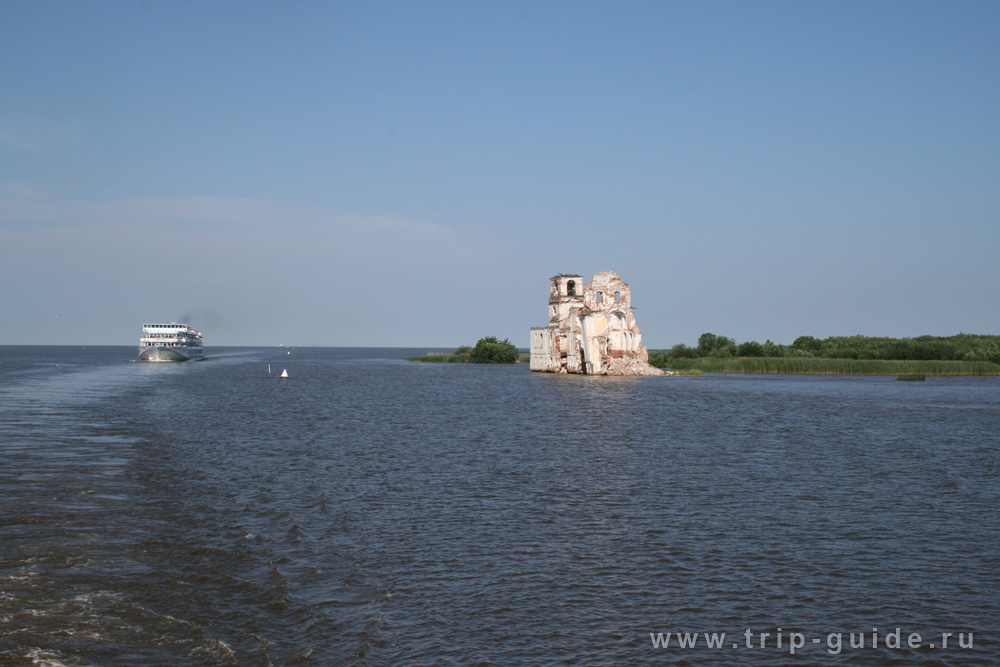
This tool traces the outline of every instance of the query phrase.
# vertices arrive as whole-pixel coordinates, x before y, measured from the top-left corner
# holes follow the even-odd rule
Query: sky
[[[572,1],[101,1],[12,0],[0,4],[0,344],[137,345],[143,322],[184,321],[204,331],[206,346],[273,345],[453,347],[493,335],[527,348],[530,327],[546,325],[550,277],[614,270],[629,284],[644,344],[653,349],[695,344],[701,332],[789,344],[799,336],[1000,334],[1000,2],[988,1]]]

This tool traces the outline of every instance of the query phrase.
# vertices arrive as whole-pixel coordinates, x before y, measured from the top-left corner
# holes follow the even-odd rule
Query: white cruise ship
[[[177,361],[200,360],[204,359],[203,342],[203,337],[201,333],[185,324],[171,323],[162,324],[158,323],[143,324],[139,348],[139,359],[146,361]]]

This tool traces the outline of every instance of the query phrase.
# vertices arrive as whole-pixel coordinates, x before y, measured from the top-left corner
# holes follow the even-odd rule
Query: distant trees
[[[755,341],[748,341],[740,344],[737,348],[737,352],[736,356],[745,357],[760,357],[764,356],[764,349],[762,345]]]
[[[520,351],[507,339],[500,341],[493,337],[486,337],[479,340],[475,347],[464,345],[458,347],[451,354],[431,352],[421,356],[409,357],[406,361],[417,362],[462,363],[517,363],[520,359]]]
[[[868,360],[948,360],[1000,362],[1000,336],[959,334],[949,337],[923,336],[899,339],[884,337],[848,336],[830,337],[821,341],[811,337],[800,337],[793,343],[792,347],[811,356],[832,358]]]
[[[822,346],[822,342],[811,336],[801,336],[796,338],[791,347],[796,350],[810,354],[814,354],[820,350]]]
[[[790,356],[789,349],[782,345],[774,343],[768,339],[762,346],[763,352],[761,356],[768,357],[779,357]]]
[[[500,341],[495,337],[490,336],[480,339],[472,350],[469,359],[472,363],[515,363],[519,360],[520,354],[516,346],[511,343],[506,339]]]
[[[672,347],[670,351],[669,356],[676,358],[697,358],[701,356],[700,352],[698,348],[690,348],[683,344],[679,344]]]
[[[698,338],[697,354],[692,356],[709,357],[721,357],[736,356],[737,352],[737,346],[735,341],[725,336],[716,335],[711,333],[704,333]]]
[[[1000,336],[961,334],[949,337],[921,336],[914,338],[900,338],[853,336],[835,336],[820,340],[812,336],[800,336],[789,346],[775,343],[769,340],[762,344],[755,341],[747,341],[737,344],[732,338],[707,332],[699,336],[696,348],[680,344],[672,347],[669,352],[657,352],[655,359],[665,365],[671,360],[706,358],[751,357],[809,357],[839,359],[913,361],[982,361],[1000,364]]]

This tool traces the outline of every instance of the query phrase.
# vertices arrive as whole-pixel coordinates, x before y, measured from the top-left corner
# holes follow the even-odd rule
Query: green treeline
[[[507,339],[501,341],[494,337],[480,338],[475,347],[465,346],[458,347],[450,354],[428,352],[428,355],[407,358],[407,361],[416,362],[461,363],[515,363],[521,360],[521,355],[518,349]]]
[[[738,343],[725,336],[705,332],[699,337],[697,346],[676,345],[668,351],[650,352],[650,363],[656,366],[678,369],[697,369],[708,372],[855,374],[886,374],[923,373],[935,375],[954,374],[1000,374],[1000,336],[962,334],[946,337],[924,336],[900,339],[883,337],[841,336],[818,339],[811,336],[801,336],[788,346],[767,341],[763,344],[753,341]]]

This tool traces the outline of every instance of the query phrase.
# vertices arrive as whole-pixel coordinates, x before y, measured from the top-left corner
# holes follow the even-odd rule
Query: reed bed
[[[429,352],[425,355],[406,358],[406,361],[411,362],[440,363],[445,363],[468,362],[468,355],[465,355],[464,358],[460,358],[459,355],[444,353]]]
[[[902,375],[915,374],[938,375],[1000,375],[1000,365],[990,362],[873,360],[816,358],[801,357],[734,357],[728,358],[671,359],[669,367],[675,369],[696,369],[706,372],[772,374],[847,374],[870,375]]]

